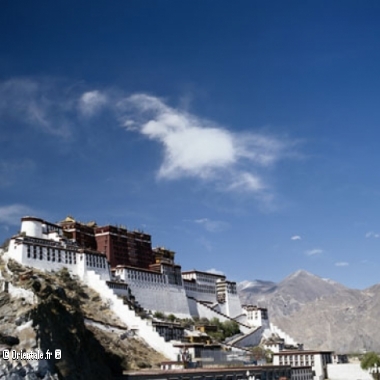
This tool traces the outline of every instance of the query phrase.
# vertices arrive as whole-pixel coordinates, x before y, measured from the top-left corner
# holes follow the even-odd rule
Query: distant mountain
[[[248,303],[270,308],[270,313],[273,318],[290,315],[299,310],[304,305],[324,296],[332,294],[345,288],[344,286],[321,278],[308,272],[303,270],[299,270],[286,278],[278,284],[271,282],[258,280],[251,282],[245,281],[238,285],[238,290],[243,303]],[[251,286],[247,286],[247,283],[252,284]]]
[[[331,280],[321,278],[306,271],[300,270],[289,276],[279,283],[257,280],[251,282],[245,281],[237,285],[242,303],[256,304],[263,307],[267,307],[271,321],[298,341],[304,343],[306,348],[321,349],[331,349],[340,352],[347,352],[358,351],[362,349],[380,350],[380,284],[362,291],[351,289]]]

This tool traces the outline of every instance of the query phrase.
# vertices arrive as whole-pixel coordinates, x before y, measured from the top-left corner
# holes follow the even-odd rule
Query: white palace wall
[[[185,284],[184,289],[185,287],[186,294],[187,296],[195,298],[197,300],[210,303],[210,304],[214,304],[217,303],[216,297],[216,293],[209,291],[204,290],[202,289],[198,290],[190,289]]]
[[[194,299],[190,298],[187,298],[188,306],[190,314],[192,317],[196,317],[200,318],[199,311],[198,313],[197,303]]]
[[[217,318],[222,321],[235,319],[242,323],[241,328],[242,333],[249,334],[243,341],[251,343],[258,340],[258,333],[246,326],[247,322],[236,289],[236,284],[225,280],[225,276],[220,276],[198,271],[184,272],[182,285],[171,283],[167,274],[137,268],[125,267],[116,267],[115,276],[111,276],[110,268],[105,255],[91,251],[79,249],[75,242],[68,240],[64,237],[60,226],[46,222],[38,218],[26,217],[22,219],[21,234],[11,238],[8,250],[5,254],[23,265],[45,270],[57,271],[65,267],[73,274],[78,276],[90,286],[100,293],[104,299],[110,300],[111,308],[127,325],[136,325],[139,331],[139,335],[161,352],[171,358],[176,358],[177,352],[171,345],[161,341],[159,336],[146,320],[142,320],[117,296],[134,296],[137,303],[145,309],[153,312],[158,311],[168,314],[173,314],[180,318],[203,317],[210,319]],[[275,326],[270,325],[270,330],[279,334],[288,343],[296,343],[289,336]],[[158,340],[153,345],[152,339]],[[267,335],[269,329],[264,330]]]
[[[8,250],[7,255],[16,261],[26,266],[34,267],[43,270],[50,270],[57,271],[66,266],[73,274],[78,274],[77,265],[76,261],[77,257],[75,251],[58,246],[55,243],[42,240],[23,238],[18,238],[14,239],[11,239]],[[49,250],[49,261],[48,258],[48,248]],[[52,250],[54,250],[54,257],[52,251]]]
[[[225,314],[232,318],[239,317],[242,313],[242,309],[240,301],[238,294],[230,293],[228,292],[226,296],[226,300],[225,304],[226,310]]]
[[[327,367],[328,376],[329,380],[373,380],[372,376],[369,372],[362,369],[361,368],[359,363],[341,363],[339,364],[328,364]]]
[[[169,284],[161,285],[163,284],[157,285],[152,283],[140,282],[136,281],[129,284],[132,292],[139,304],[148,310],[155,311],[160,311],[169,314],[173,314],[180,318],[191,318],[185,291],[182,287]]]
[[[260,344],[262,337],[262,327],[255,327],[250,330],[246,332],[245,332],[243,336],[237,338],[228,344],[232,344],[237,347],[250,347],[257,346]]]
[[[79,276],[80,278],[84,278],[87,270],[93,270],[101,276],[105,280],[110,280],[110,272],[108,263],[105,256],[99,254],[84,252],[77,252],[77,247],[58,243],[53,241],[28,237],[19,237],[10,240],[7,256],[26,266],[34,267],[43,270],[60,271],[64,266],[72,273]]]
[[[188,305],[185,289],[179,285],[170,284],[166,275],[149,271],[140,270],[128,268],[116,268],[116,276],[127,283],[138,303],[144,308],[153,312],[158,311],[169,314],[173,314],[180,318],[189,318],[191,317]]]
[[[218,313],[218,309],[215,310],[211,309],[199,302],[189,299],[189,302],[194,302],[197,312],[198,313],[194,315],[200,318],[206,318],[208,319],[217,318],[222,322],[227,321],[230,319],[226,316]]]

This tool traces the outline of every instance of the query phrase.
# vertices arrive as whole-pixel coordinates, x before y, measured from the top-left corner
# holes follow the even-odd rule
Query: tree
[[[237,334],[240,332],[239,326],[237,322],[236,321],[232,321],[226,320],[228,321],[223,322],[221,327],[225,338],[227,338]]]
[[[368,352],[362,357],[361,362],[361,368],[365,370],[373,370],[372,374],[373,378],[379,380],[380,378],[380,371],[379,373],[380,367],[380,357],[374,352]]]
[[[217,332],[209,332],[208,335],[209,335],[213,338],[219,341],[225,340],[227,338],[237,334],[240,332],[239,326],[237,322],[236,321],[228,320],[222,322],[217,318],[213,318],[210,320],[210,324],[213,325],[217,326]]]
[[[157,311],[153,314],[153,318],[154,317],[158,319],[165,319],[165,314],[159,311]]]
[[[194,320],[189,318],[184,318],[186,319],[181,319],[180,322],[181,326],[187,329],[190,329],[193,325],[194,327]]]
[[[271,351],[264,348],[260,346],[256,346],[252,348],[251,351],[256,362],[263,360],[265,360],[266,363],[271,363],[272,361],[272,355],[273,353]]]

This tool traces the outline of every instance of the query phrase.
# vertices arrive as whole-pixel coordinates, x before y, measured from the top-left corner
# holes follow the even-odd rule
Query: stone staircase
[[[270,329],[272,333],[277,334],[280,338],[284,339],[285,344],[295,346],[299,345],[298,344],[297,342],[282,330],[274,324],[270,323]]]
[[[217,310],[215,310],[215,305],[210,306],[207,302],[199,300],[193,297],[189,296],[188,297],[188,298],[193,300],[199,305],[206,308],[213,313],[214,313],[214,317],[215,317],[223,321],[229,320],[237,323],[241,329],[243,333],[248,333],[250,329],[251,331],[251,327],[236,320]]]
[[[152,321],[147,319],[143,319],[138,316],[135,311],[130,309],[128,305],[124,304],[123,299],[119,298],[107,285],[106,281],[102,280],[98,274],[93,271],[87,271],[86,277],[84,279],[85,283],[100,294],[103,299],[108,303],[111,311],[120,318],[120,320],[124,323],[140,337],[148,343],[152,348],[161,353],[169,359],[172,360],[177,360],[179,352],[179,349],[174,347],[170,342],[166,342],[154,329],[152,325]]]

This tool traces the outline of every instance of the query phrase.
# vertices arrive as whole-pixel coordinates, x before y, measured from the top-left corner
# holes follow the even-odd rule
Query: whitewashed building
[[[259,307],[255,305],[242,305],[243,312],[246,316],[247,320],[247,324],[251,325],[256,327],[261,326],[265,328],[269,328],[269,323],[268,310],[265,308]]]
[[[8,249],[8,253],[9,257],[26,266],[34,267],[43,270],[51,270],[56,271],[66,267],[74,274],[83,279],[86,277],[87,271],[91,270],[97,273],[104,281],[109,281],[111,277],[110,270],[106,257],[98,252],[79,248],[75,242],[65,238],[61,226],[47,222],[41,219],[33,217],[23,217],[21,224],[21,230],[19,234],[11,238]]]
[[[294,368],[307,366],[311,366],[315,374],[314,376],[314,380],[323,380],[328,378],[327,366],[332,363],[332,359],[333,351],[323,351],[301,350],[288,350],[273,354],[273,365],[289,365]]]
[[[222,321],[231,320],[237,321],[245,338],[240,340],[240,344],[255,345],[259,343],[263,333],[268,336],[275,332],[286,340],[291,338],[269,323],[268,315],[265,309],[253,307],[242,307],[238,296],[235,282],[228,281],[225,276],[196,270],[181,272],[181,267],[174,263],[174,252],[159,248],[155,251],[158,261],[148,269],[136,268],[128,266],[117,266],[113,273],[104,253],[79,247],[75,240],[67,238],[61,226],[35,217],[26,216],[21,219],[21,228],[20,233],[12,237],[5,255],[23,265],[43,270],[56,271],[66,267],[72,274],[76,275],[108,300],[113,299],[111,308],[125,323],[137,325],[144,339],[155,339],[156,349],[169,357],[175,357],[176,353],[165,342],[155,338],[157,334],[151,325],[147,327],[147,321],[141,321],[132,308],[136,305],[152,313],[157,311],[183,318],[195,317],[216,318]],[[129,302],[130,310],[124,302]]]
[[[128,297],[133,296],[141,307],[152,312],[159,311],[183,318],[188,318],[192,316],[227,319],[239,317],[243,314],[236,288],[236,283],[227,281],[226,277],[196,270],[181,273],[181,267],[173,262],[163,262],[154,266],[156,270],[152,270],[122,266],[117,266],[113,274],[104,254],[92,250],[80,248],[74,240],[66,238],[61,226],[39,218],[27,216],[21,219],[21,232],[11,238],[8,250],[9,257],[24,265],[40,269],[57,271],[64,267],[86,282],[89,270],[98,275],[116,295]]]

